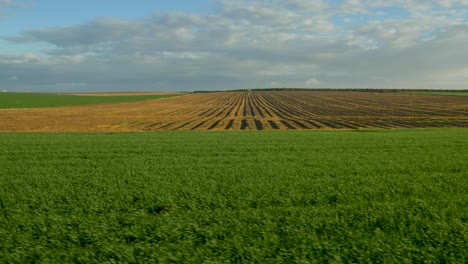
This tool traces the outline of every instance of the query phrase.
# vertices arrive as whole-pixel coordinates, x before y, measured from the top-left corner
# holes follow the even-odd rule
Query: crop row
[[[241,91],[232,92],[200,93],[165,99],[126,103],[37,109],[16,109],[0,110],[0,131],[130,131],[163,130],[277,130],[300,129],[353,129],[398,128],[451,127],[468,127],[468,97],[375,92],[325,91]]]
[[[173,122],[157,122],[133,126],[145,130],[259,130],[282,129],[346,129],[369,128],[407,128],[430,127],[468,127],[468,98],[439,96],[430,96],[399,94],[346,92],[273,91],[246,91],[244,92],[232,92],[204,94],[196,99],[190,97],[184,98],[193,100],[167,111],[163,115],[172,117]]]

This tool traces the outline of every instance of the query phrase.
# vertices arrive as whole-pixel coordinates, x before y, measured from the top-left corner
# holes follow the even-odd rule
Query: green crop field
[[[60,106],[85,105],[88,104],[113,103],[139,101],[154,99],[167,98],[181,95],[183,94],[172,94],[150,95],[140,95],[118,96],[88,96],[68,95],[50,94],[28,93],[0,93],[0,109],[17,108],[55,107]]]
[[[453,96],[468,96],[468,91],[412,91],[410,92],[405,92],[403,93],[415,94],[432,95],[436,95]]]
[[[243,262],[248,263],[380,263],[468,263],[468,129],[432,129],[427,130],[202,132],[104,133],[0,133],[0,263],[203,263]]]

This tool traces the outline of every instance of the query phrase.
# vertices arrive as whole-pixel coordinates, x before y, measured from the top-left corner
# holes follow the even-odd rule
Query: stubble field
[[[449,127],[468,127],[468,96],[440,96],[436,95],[368,92],[332,91],[244,91],[242,92],[225,92],[192,94],[171,98],[113,104],[106,104],[35,109],[8,109],[0,110],[0,131],[140,131],[163,130],[273,130],[296,129],[353,129],[398,128]]]

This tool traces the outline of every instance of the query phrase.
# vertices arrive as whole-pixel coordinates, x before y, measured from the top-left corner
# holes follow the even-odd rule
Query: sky
[[[53,0],[0,0],[0,90],[13,91],[59,92],[102,91],[181,91],[262,88],[401,88],[424,89],[468,89],[468,0],[195,0],[85,0],[75,1]]]

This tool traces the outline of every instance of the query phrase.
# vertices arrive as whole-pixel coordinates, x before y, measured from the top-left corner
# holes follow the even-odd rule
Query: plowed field
[[[468,127],[468,97],[371,92],[316,91],[247,91],[243,92],[225,92],[192,94],[179,97],[139,102],[36,109],[16,109],[0,110],[0,131],[134,131],[157,130],[257,130],[292,129],[347,129],[390,128],[447,127]]]

